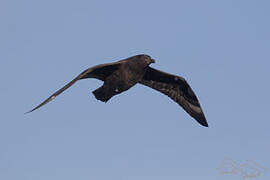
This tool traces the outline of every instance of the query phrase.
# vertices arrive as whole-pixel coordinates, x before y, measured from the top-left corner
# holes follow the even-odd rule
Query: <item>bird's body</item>
[[[77,81],[81,79],[94,78],[104,81],[104,84],[100,87],[92,92],[96,98],[101,101],[105,102],[109,101],[112,97],[125,91],[129,89],[138,83],[139,83],[159,91],[164,94],[168,96],[177,103],[203,126],[208,126],[207,122],[204,115],[197,98],[193,91],[187,83],[184,78],[163,72],[150,67],[149,66],[150,64],[155,62],[150,56],[146,55],[136,55],[129,58],[112,63],[98,65],[88,69],[83,72],[70,82],[52,95],[39,105],[30,111],[31,112],[39,108],[53,99],[58,95],[71,86]]]
[[[129,89],[138,83],[143,77],[146,71],[146,66],[147,68],[148,64],[136,60],[136,58],[132,57],[127,59],[119,61],[118,62],[122,64],[118,66],[120,67],[116,70],[111,74],[104,80],[104,84],[93,92],[94,96],[95,95],[96,99],[106,102],[115,95],[119,94]]]

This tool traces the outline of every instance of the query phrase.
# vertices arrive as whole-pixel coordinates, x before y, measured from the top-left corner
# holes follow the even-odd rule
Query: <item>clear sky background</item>
[[[220,175],[217,169],[225,157],[230,158],[240,164],[250,159],[266,168],[270,169],[270,144],[269,94],[270,40],[270,1],[234,0],[219,1],[213,0],[186,0],[172,1],[138,0],[134,1],[74,0],[48,0],[44,1],[30,0],[0,0],[0,78],[1,82],[0,105],[0,180],[88,180],[92,179],[99,180],[195,180],[199,179],[212,180],[237,180],[242,179],[241,175]],[[209,128],[202,127],[175,103],[160,93],[142,85],[137,85],[128,91],[113,98],[106,104],[95,99],[91,92],[103,84],[99,80],[92,79],[80,81],[48,104],[35,112],[26,115],[22,114],[31,109],[88,67],[98,64],[111,62],[145,52],[157,60],[150,66],[185,77],[199,98],[209,124]],[[270,179],[270,171],[262,173],[257,179]]]

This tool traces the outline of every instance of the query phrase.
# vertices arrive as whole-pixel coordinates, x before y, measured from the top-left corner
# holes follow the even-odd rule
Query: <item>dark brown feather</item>
[[[195,94],[184,78],[160,71],[150,67],[148,67],[145,74],[143,78],[140,82],[142,84],[152,88],[168,96],[177,103],[184,108],[185,111],[187,112],[194,118],[202,125],[208,127],[208,125],[205,117],[199,102]]]
[[[37,109],[46,104],[52,100],[57,96],[60,94],[75,83],[76,82],[81,79],[90,78],[96,78],[104,81],[108,75],[109,76],[112,73],[119,68],[120,64],[119,62],[114,62],[116,63],[110,63],[98,65],[87,69],[80,74],[75,78],[63,87],[57,91],[48,98],[45,100],[40,104],[31,110],[25,113],[29,113]]]

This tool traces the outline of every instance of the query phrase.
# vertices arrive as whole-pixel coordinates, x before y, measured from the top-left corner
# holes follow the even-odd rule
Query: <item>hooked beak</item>
[[[153,59],[151,59],[151,63],[155,63],[155,60]]]

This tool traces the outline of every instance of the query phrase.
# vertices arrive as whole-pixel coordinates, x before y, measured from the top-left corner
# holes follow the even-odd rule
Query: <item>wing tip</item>
[[[209,127],[209,126],[205,117],[203,116],[202,118],[196,119],[198,123],[205,127]]]
[[[32,111],[26,111],[28,112],[24,112],[24,116],[25,115],[31,112]]]
[[[201,125],[205,127],[209,127],[208,123],[206,122],[208,121],[206,121],[200,122]]]
[[[34,111],[36,109],[31,109],[33,110],[30,110],[24,113],[24,115],[28,114]]]

